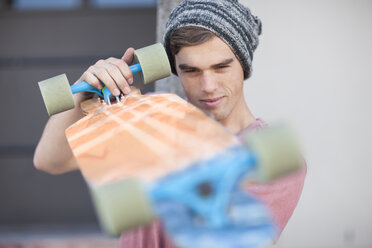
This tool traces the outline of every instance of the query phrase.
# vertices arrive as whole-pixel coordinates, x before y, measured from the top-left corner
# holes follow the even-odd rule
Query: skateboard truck
[[[111,105],[111,99],[113,96],[112,94],[106,86],[105,87],[104,85],[102,90],[100,90],[94,87],[85,81],[83,81],[78,83],[71,86],[70,86],[72,94],[74,94],[82,92],[91,92],[96,94],[103,98],[106,103],[110,105]],[[133,72],[131,73],[134,74],[142,72],[142,69],[140,64],[135,64],[130,66],[129,65],[129,69]],[[53,80],[57,79],[57,77],[62,77],[62,81],[65,77],[67,81],[67,77],[63,74],[56,77],[49,79],[48,78],[48,83],[50,84],[49,80]],[[121,102],[118,96],[114,97],[116,98],[117,102]]]
[[[110,100],[113,96],[105,85],[101,91],[97,89],[85,81],[80,82],[71,86],[70,86],[66,74],[62,74],[52,78],[39,82],[39,86],[48,114],[51,115],[65,111],[74,108],[75,104],[72,95],[81,92],[91,92],[97,94],[104,99],[106,103],[111,104]],[[169,61],[166,53],[162,44],[159,43],[135,50],[134,55],[133,65],[129,66],[129,67],[133,74],[140,73],[141,80],[146,84],[170,76],[171,72]],[[116,97],[116,101],[120,101],[119,97]]]

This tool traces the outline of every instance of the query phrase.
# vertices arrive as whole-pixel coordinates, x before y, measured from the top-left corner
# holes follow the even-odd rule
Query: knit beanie
[[[259,43],[258,37],[261,33],[261,22],[259,18],[252,15],[250,10],[236,0],[183,0],[179,5],[172,10],[168,19],[163,40],[164,45],[171,63],[172,72],[176,74],[176,70],[174,66],[173,56],[170,50],[170,38],[172,34],[176,29],[187,26],[195,26],[204,28],[210,31],[220,38],[232,49],[242,66],[244,73],[244,79],[246,79],[251,75],[253,54]]]

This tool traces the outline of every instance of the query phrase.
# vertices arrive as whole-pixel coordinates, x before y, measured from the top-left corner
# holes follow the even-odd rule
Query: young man
[[[258,37],[261,32],[261,23],[259,19],[251,14],[250,10],[242,5],[236,0],[184,0],[171,13],[168,20],[164,37],[164,45],[167,51],[172,67],[172,72],[179,76],[181,82],[189,102],[222,124],[230,131],[240,137],[245,133],[267,126],[262,120],[255,118],[249,109],[244,99],[243,88],[244,80],[251,76],[253,54],[259,42]],[[46,126],[43,134],[35,152],[34,163],[38,169],[57,174],[77,169],[77,164],[67,143],[64,133],[65,129],[83,116],[78,103],[91,96],[87,94],[78,94],[74,96],[77,108],[51,117]],[[249,191],[268,206],[279,229],[279,234],[284,228],[295,208],[301,193],[306,172],[305,164],[302,170],[294,174],[267,184],[252,184]],[[77,82],[85,80],[100,90],[102,81],[115,96],[129,93],[129,86],[133,81],[133,77],[128,65],[132,62],[134,49],[129,48],[121,59],[111,58],[99,61],[84,72]],[[120,240],[120,247],[173,247],[161,228],[159,222],[154,222],[152,225],[134,230],[123,234]]]

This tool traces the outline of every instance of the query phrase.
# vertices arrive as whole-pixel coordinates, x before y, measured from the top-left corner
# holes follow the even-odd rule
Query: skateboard
[[[86,116],[66,129],[66,137],[90,191],[102,229],[109,235],[118,235],[127,230],[150,224],[156,218],[160,219],[173,242],[179,247],[198,247],[202,248],[231,247],[258,248],[270,244],[276,235],[276,228],[264,206],[256,199],[247,194],[244,186],[253,178],[266,181],[298,169],[301,164],[301,158],[296,138],[287,126],[278,126],[250,134],[242,144],[220,124],[181,98],[173,94],[163,94],[143,95],[133,87],[130,94],[116,100],[117,104],[111,104],[112,95],[107,89],[100,91],[83,82],[70,86],[65,74],[38,83],[49,115],[56,114],[74,107],[72,94],[84,91],[96,92],[101,98],[90,99],[82,103],[81,107]],[[170,65],[165,51],[161,44],[155,44],[135,51],[134,65],[129,66],[133,73],[140,73],[144,83],[150,82],[170,75]]]
[[[296,169],[301,162],[296,143],[287,128],[272,128],[263,133],[256,133],[247,138],[246,146],[242,146],[238,140],[221,125],[187,102],[174,94],[141,95],[138,90],[132,89],[131,93],[115,104],[110,105],[98,98],[83,102],[81,106],[86,116],[71,126],[66,131],[66,137],[90,190],[99,221],[104,231],[110,235],[118,235],[127,230],[149,224],[156,218],[161,219],[168,233],[175,244],[180,247],[239,247],[252,248],[263,247],[271,242],[276,234],[275,226],[272,222],[264,206],[255,199],[244,192],[244,183],[255,174],[261,175],[261,180],[267,180]]]

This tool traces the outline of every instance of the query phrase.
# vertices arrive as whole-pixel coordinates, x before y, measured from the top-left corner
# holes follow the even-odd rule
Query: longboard
[[[244,181],[249,179],[257,166],[257,157],[242,146],[235,136],[228,132],[224,127],[184,100],[173,94],[141,95],[139,91],[132,89],[131,93],[115,104],[109,105],[98,99],[91,99],[83,102],[81,106],[86,116],[66,129],[66,137],[90,190],[101,226],[108,235],[118,235],[124,231],[151,223],[156,218],[160,218],[175,244],[181,247],[262,247],[270,242],[275,236],[275,228],[264,206],[256,200],[243,192]]]

